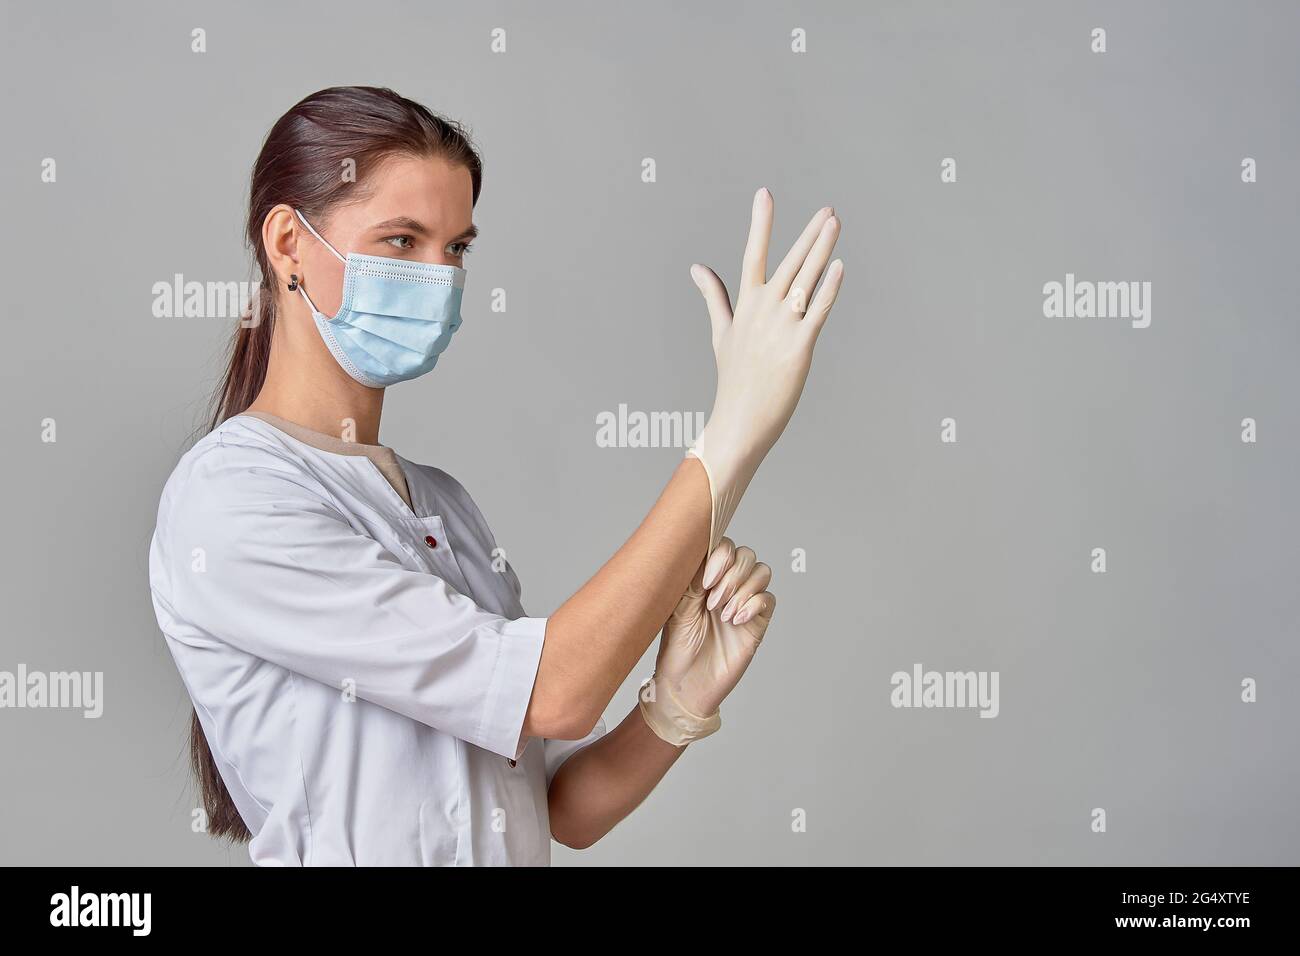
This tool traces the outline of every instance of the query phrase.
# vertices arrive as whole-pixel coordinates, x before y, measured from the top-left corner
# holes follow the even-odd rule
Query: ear
[[[291,207],[280,203],[269,212],[263,223],[262,230],[263,248],[275,274],[273,286],[288,287],[290,276],[296,274],[301,282],[305,278],[303,264],[299,254],[299,223]]]

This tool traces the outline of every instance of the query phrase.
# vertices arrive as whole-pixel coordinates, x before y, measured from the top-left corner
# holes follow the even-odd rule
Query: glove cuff
[[[639,708],[646,723],[655,734],[673,746],[684,746],[694,741],[708,736],[720,729],[721,723],[720,709],[710,716],[701,717],[689,711],[673,693],[666,683],[658,682],[652,676],[641,684],[642,691],[648,685],[654,685],[654,700],[647,701],[643,693],[639,693]]]
[[[707,426],[696,442],[686,450],[685,457],[693,457],[699,460],[705,471],[710,488],[711,502],[711,521],[709,543],[705,555],[705,560],[711,555],[723,536],[757,468],[757,462],[715,450],[709,438]]]

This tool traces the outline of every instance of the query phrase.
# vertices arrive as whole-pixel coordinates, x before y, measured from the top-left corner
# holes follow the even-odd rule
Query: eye
[[[462,257],[469,254],[472,250],[472,242],[464,241],[466,242],[458,242],[450,244],[447,248],[448,254],[457,257]]]
[[[382,241],[402,250],[408,250],[412,249],[414,245],[414,241],[412,237],[408,235],[399,235],[395,236],[387,237]]]

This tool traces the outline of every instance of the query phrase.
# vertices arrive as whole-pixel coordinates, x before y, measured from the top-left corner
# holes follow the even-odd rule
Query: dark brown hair
[[[393,155],[437,156],[470,170],[475,205],[481,190],[482,164],[467,129],[388,89],[355,86],[327,88],[308,96],[285,113],[272,127],[253,166],[246,231],[262,278],[249,316],[243,318],[231,341],[227,368],[214,397],[209,429],[248,409],[265,381],[276,315],[276,280],[261,239],[263,224],[273,207],[283,203],[298,209],[312,222],[325,219],[334,207],[363,198],[364,174]],[[190,757],[211,836],[244,842],[251,837],[220,775],[196,713],[191,714]]]

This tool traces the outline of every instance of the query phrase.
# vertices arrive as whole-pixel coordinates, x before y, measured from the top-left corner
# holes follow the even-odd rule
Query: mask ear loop
[[[342,262],[346,265],[347,259],[342,255],[326,240],[315,229],[295,207],[294,212],[297,217],[316,239],[321,243]],[[304,289],[299,283],[298,290],[314,313],[319,313]]]

